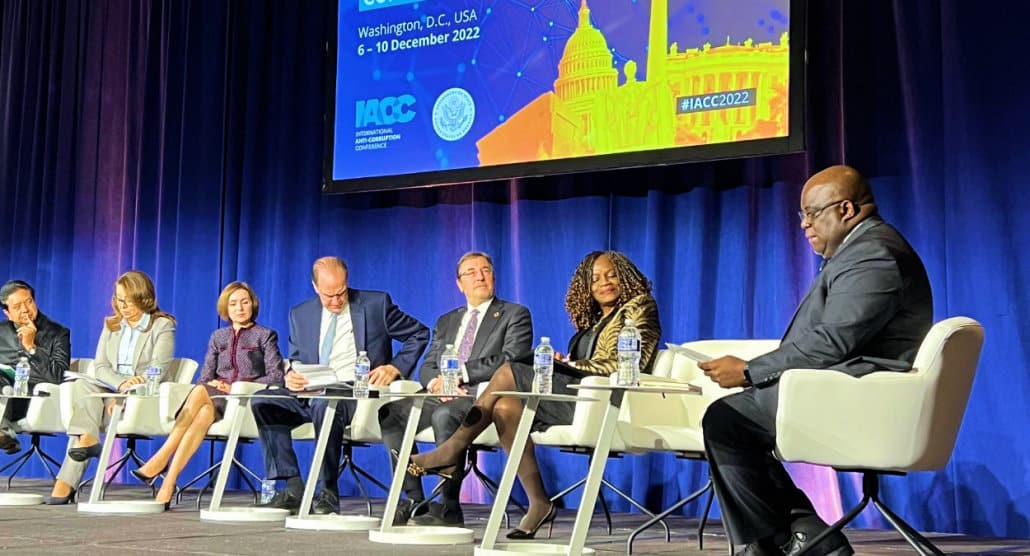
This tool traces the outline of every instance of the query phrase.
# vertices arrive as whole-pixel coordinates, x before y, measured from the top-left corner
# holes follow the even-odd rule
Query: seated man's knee
[[[434,431],[441,431],[448,430],[452,432],[460,426],[464,412],[458,411],[449,404],[442,404],[435,408],[431,416],[431,422]]]
[[[723,397],[709,405],[702,419],[702,426],[704,433],[705,439],[719,439],[733,434],[735,419],[737,412]]]

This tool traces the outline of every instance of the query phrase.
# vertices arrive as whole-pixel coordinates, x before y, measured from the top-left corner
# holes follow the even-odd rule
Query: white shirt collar
[[[123,331],[130,328],[140,331],[144,330],[149,325],[151,318],[150,313],[143,313],[142,317],[136,326],[131,326],[126,319],[123,318],[120,325]]]
[[[480,315],[485,314],[494,299],[493,297],[475,306],[467,303],[467,313],[471,313],[472,310],[478,310]]]

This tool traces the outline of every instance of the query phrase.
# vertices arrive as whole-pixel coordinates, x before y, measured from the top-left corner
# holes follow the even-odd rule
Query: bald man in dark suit
[[[921,342],[931,326],[933,310],[930,285],[922,261],[905,239],[879,216],[871,189],[865,179],[849,166],[833,166],[812,176],[801,191],[801,227],[814,251],[824,258],[820,273],[796,312],[777,350],[748,361],[728,356],[698,365],[722,387],[746,386],[745,391],[723,398],[709,406],[703,421],[706,450],[720,504],[733,542],[746,545],[742,554],[757,556],[796,554],[828,525],[817,516],[807,496],[795,486],[780,462],[773,457],[779,376],[786,370],[796,368],[819,369],[859,376],[876,371],[909,371]],[[812,554],[848,556],[854,553],[845,535],[836,532],[811,550]]]

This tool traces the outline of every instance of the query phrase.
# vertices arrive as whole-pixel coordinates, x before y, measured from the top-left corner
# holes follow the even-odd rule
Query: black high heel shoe
[[[68,449],[67,454],[73,460],[77,462],[84,462],[91,458],[98,458],[101,454],[102,450],[102,446],[100,442],[87,447],[77,447]]]
[[[549,539],[553,531],[553,527],[557,514],[557,507],[552,503],[548,512],[530,531],[525,531],[518,528],[514,528],[507,533],[506,538],[516,540],[526,540],[533,539],[540,528],[545,524],[549,524],[548,535]]]
[[[130,473],[137,479],[148,486],[153,486],[153,484],[159,476],[164,474],[167,470],[169,466],[167,463],[166,466],[161,471],[156,474],[152,476],[148,476],[144,474],[138,469],[131,469]]]
[[[72,489],[69,495],[64,497],[58,497],[50,496],[44,499],[43,502],[44,505],[66,505],[75,502],[76,490]]]

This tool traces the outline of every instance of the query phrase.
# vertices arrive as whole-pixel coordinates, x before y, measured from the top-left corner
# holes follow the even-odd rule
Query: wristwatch
[[[30,349],[26,349],[25,352],[31,356],[34,356],[36,352],[36,347],[34,347]]]
[[[750,371],[748,362],[747,364],[746,362],[743,372],[745,380],[745,386],[753,386],[754,384],[751,378]]]

